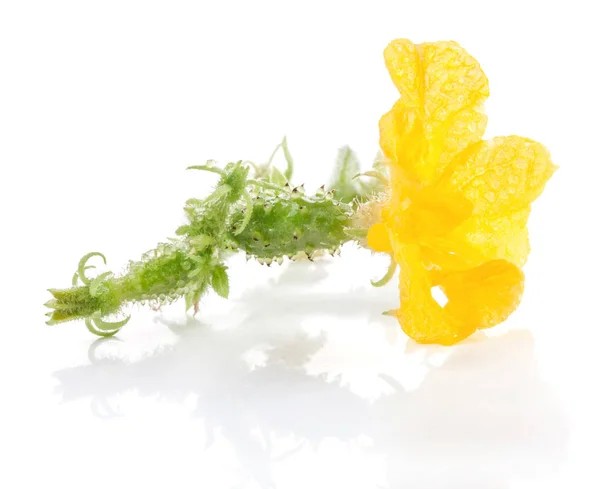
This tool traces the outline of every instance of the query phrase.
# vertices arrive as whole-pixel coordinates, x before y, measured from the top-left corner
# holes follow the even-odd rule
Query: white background
[[[599,122],[598,29],[592,1],[523,1],[265,2],[49,1],[5,0],[0,3],[0,295],[2,302],[0,349],[0,487],[323,488],[474,488],[478,489],[598,487],[599,389],[598,248]],[[398,98],[381,59],[384,46],[398,36],[417,42],[456,39],[480,61],[490,80],[488,137],[515,133],[546,143],[560,168],[535,206],[530,223],[533,252],[526,267],[527,289],[522,305],[507,323],[453,348],[423,347],[407,342],[395,321],[378,313],[398,305],[396,285],[374,290],[368,280],[385,272],[385,260],[348,246],[337,260],[271,269],[234,257],[231,300],[208,296],[196,321],[185,317],[180,304],[160,313],[139,309],[117,340],[98,344],[79,322],[47,328],[43,316],[48,287],[67,286],[80,255],[93,250],[103,251],[115,271],[170,235],[181,222],[184,199],[201,195],[213,181],[211,175],[183,171],[208,159],[264,161],[285,133],[298,166],[296,180],[313,189],[326,181],[338,146],[352,144],[367,167],[377,149],[377,120]]]

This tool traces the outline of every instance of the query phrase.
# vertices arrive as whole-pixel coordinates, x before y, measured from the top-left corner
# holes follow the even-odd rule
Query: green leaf
[[[339,149],[336,162],[336,167],[334,179],[337,182],[342,185],[346,185],[351,182],[354,175],[360,171],[360,164],[354,151],[349,146],[345,146]]]
[[[228,298],[229,292],[229,281],[228,276],[226,272],[227,267],[221,265],[217,265],[214,269],[212,274],[211,283],[213,288],[218,295],[224,298]]]
[[[274,166],[271,170],[270,178],[270,182],[280,186],[284,186],[287,182],[287,180],[285,176],[275,167]]]
[[[291,181],[293,173],[294,165],[292,157],[288,147],[287,140],[285,136],[281,144],[281,145],[287,165],[287,167],[284,174],[287,181]]]
[[[360,170],[360,164],[356,155],[352,149],[347,145],[339,149],[336,161],[334,172],[331,179],[329,187],[336,191],[336,198],[343,202],[348,203],[357,196],[358,192],[357,182],[352,179]]]

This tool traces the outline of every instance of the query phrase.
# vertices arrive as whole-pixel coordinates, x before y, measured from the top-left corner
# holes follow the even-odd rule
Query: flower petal
[[[474,216],[457,227],[447,238],[448,247],[460,255],[472,265],[495,259],[504,259],[511,262],[520,267],[524,265],[527,259],[530,249],[527,226],[527,222],[531,209],[529,205],[520,210],[506,216],[501,216],[494,218],[488,218],[484,216]]]
[[[449,300],[443,307],[435,301],[432,295],[433,282],[430,274],[421,264],[421,252],[418,246],[401,246],[394,255],[401,267],[400,278],[401,306],[396,315],[404,332],[414,340],[421,343],[435,343],[445,345],[452,345],[468,337],[478,329],[489,328],[505,320],[518,306],[523,291],[524,275],[517,266],[504,260],[493,260],[471,269],[444,274],[439,284]]]
[[[552,164],[549,153],[543,145],[529,139],[517,136],[496,137],[489,141],[482,142],[469,149],[464,155],[459,155],[447,169],[438,186],[440,191],[460,192],[474,204],[473,214],[488,217],[507,216],[531,204],[542,192],[546,183],[557,168]]]
[[[496,138],[472,146],[453,161],[436,187],[440,193],[459,192],[473,204],[473,215],[453,230],[441,246],[445,249],[459,254],[473,265],[494,259],[505,259],[519,266],[525,265],[530,248],[527,229],[530,205],[542,192],[546,183],[556,169],[552,163],[548,152],[541,144],[522,137],[510,136]]]
[[[432,343],[446,345],[452,345],[466,338],[476,331],[476,325],[465,322],[455,321],[445,312],[446,308],[437,303],[432,295],[432,283],[428,272],[421,263],[421,254],[418,246],[402,246],[400,250],[396,249],[395,258],[400,265],[400,296],[401,306],[395,313],[404,332],[414,340],[420,343]]]
[[[480,329],[492,327],[506,320],[519,304],[522,296],[524,285],[524,274],[517,266],[504,260],[493,260],[471,269],[446,275],[441,286],[449,299],[444,312],[455,322],[471,324]]]
[[[389,234],[387,227],[382,223],[377,223],[369,228],[367,238],[368,247],[377,252],[391,253],[392,249],[390,241]]]
[[[429,241],[434,238],[446,235],[470,217],[472,213],[473,204],[459,193],[440,193],[433,187],[425,187],[413,192],[406,186],[394,194],[391,200],[382,210],[382,220],[393,232],[394,239],[406,243],[421,243]]]
[[[385,154],[395,163],[424,183],[430,182],[442,173],[444,169],[456,155],[469,145],[481,139],[486,125],[486,117],[481,112],[481,106],[489,94],[488,81],[476,60],[472,57],[456,42],[439,42],[416,45],[404,38],[390,43],[384,52],[384,58],[392,79],[402,96],[390,112],[383,116],[380,122],[380,144]]]

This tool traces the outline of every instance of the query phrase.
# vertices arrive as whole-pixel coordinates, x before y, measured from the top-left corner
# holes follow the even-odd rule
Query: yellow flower
[[[374,250],[390,253],[400,266],[400,308],[395,313],[404,332],[418,342],[451,345],[467,337],[479,329],[491,327],[505,320],[517,307],[523,291],[524,276],[521,270],[530,251],[526,224],[531,204],[539,195],[556,168],[551,161],[547,150],[539,143],[517,136],[500,137],[481,141],[488,120],[482,112],[482,106],[489,93],[487,78],[476,60],[455,42],[437,42],[417,45],[403,39],[390,42],[384,53],[387,68],[401,98],[380,120],[380,145],[390,164],[390,190],[382,211],[382,221],[370,227],[368,244]],[[433,298],[432,289],[439,286],[448,300],[443,307]]]

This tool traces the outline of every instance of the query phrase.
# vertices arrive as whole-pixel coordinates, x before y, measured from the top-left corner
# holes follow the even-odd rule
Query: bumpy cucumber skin
[[[349,239],[344,230],[350,223],[350,214],[345,207],[333,200],[328,198],[297,196],[290,195],[281,197],[264,196],[255,198],[251,218],[246,228],[239,234],[235,234],[237,226],[243,221],[245,210],[240,210],[232,216],[232,226],[229,238],[233,245],[254,257],[268,262],[286,256],[291,258],[302,252],[311,257],[314,252],[321,250],[333,252]]]

